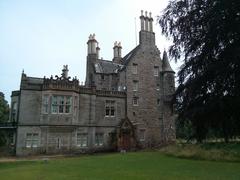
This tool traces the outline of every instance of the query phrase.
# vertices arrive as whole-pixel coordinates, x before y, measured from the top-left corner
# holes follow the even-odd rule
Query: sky
[[[157,23],[157,16],[161,15],[163,9],[167,6],[168,0],[144,0],[142,1],[132,0],[54,0],[0,0],[0,91],[4,93],[6,100],[10,103],[11,90],[19,90],[21,75],[23,69],[27,76],[36,77],[48,77],[57,75],[61,75],[62,66],[67,64],[69,68],[69,76],[73,77],[77,76],[80,82],[85,82],[87,47],[87,42],[89,35],[95,33],[100,49],[100,55],[103,59],[112,60],[113,56],[113,45],[115,41],[120,41],[123,48],[122,51],[123,57],[136,46],[136,34],[138,44],[138,33],[140,29],[140,22],[139,17],[142,10],[152,12],[152,17],[154,18],[153,27],[156,37],[156,43],[161,53],[171,45],[161,33],[161,29]],[[170,61],[171,65],[176,72],[178,67],[174,61]]]

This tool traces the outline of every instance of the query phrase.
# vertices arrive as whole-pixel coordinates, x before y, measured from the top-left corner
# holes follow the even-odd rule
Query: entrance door
[[[124,150],[129,150],[130,148],[130,143],[131,145],[130,138],[130,133],[123,133],[122,136],[122,143],[121,148]]]

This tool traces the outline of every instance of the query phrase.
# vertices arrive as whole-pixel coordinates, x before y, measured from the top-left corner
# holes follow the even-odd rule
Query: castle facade
[[[175,141],[175,128],[173,104],[173,95],[175,91],[175,87],[174,72],[170,66],[165,50],[162,57],[155,43],[155,34],[153,31],[153,19],[150,14],[140,15],[141,28],[139,35],[139,44],[131,51],[123,57],[121,51],[121,44],[117,42],[114,43],[113,52],[114,56],[112,60],[104,60],[99,58],[99,53],[100,49],[94,34],[90,35],[87,43],[88,49],[86,68],[86,78],[85,85],[81,85],[76,77],[71,79],[68,75],[68,65],[64,66],[62,72],[61,76],[46,78],[29,77],[23,72],[21,78],[20,90],[12,92],[11,101],[11,112],[10,116],[11,120],[17,124],[16,137],[16,153],[17,155],[91,152],[111,150],[130,150],[140,148],[154,147]]]

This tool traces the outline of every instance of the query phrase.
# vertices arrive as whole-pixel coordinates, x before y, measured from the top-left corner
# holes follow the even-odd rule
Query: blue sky
[[[23,69],[28,76],[37,77],[56,75],[61,75],[61,70],[63,65],[68,64],[70,70],[68,74],[72,77],[77,76],[80,81],[85,81],[85,72],[87,49],[87,42],[89,34],[95,33],[100,47],[100,58],[111,60],[113,55],[113,45],[115,41],[121,41],[123,49],[123,56],[136,46],[135,29],[135,21],[136,23],[136,30],[138,35],[140,25],[139,18],[141,9],[151,11],[154,19],[154,30],[156,34],[156,43],[161,52],[169,47],[169,43],[161,34],[161,30],[159,26],[156,22],[156,16],[161,14],[161,11],[167,6],[167,0],[149,0],[145,1],[129,0],[101,0],[97,1],[89,0],[85,1],[75,0],[0,0],[0,63],[1,67],[0,76],[0,90],[4,93],[7,100],[10,104],[10,99],[11,91],[19,89],[21,74]],[[170,62],[176,71],[177,66],[174,62]]]

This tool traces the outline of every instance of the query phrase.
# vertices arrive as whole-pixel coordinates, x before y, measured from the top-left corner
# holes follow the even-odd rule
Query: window
[[[15,102],[12,103],[11,117],[12,122],[15,122],[16,121],[17,109],[17,103]]]
[[[74,115],[77,116],[77,112],[78,102],[78,97],[76,95],[74,98]]]
[[[103,133],[96,133],[95,136],[95,146],[103,146],[103,142],[104,138],[103,137]]]
[[[156,90],[159,91],[160,89],[160,84],[158,82],[157,84],[156,87],[157,85]]]
[[[48,113],[48,108],[49,100],[49,96],[48,95],[44,95],[43,100],[43,113]]]
[[[133,74],[137,74],[138,72],[138,65],[137,64],[133,64],[132,67],[132,72]]]
[[[28,148],[32,148],[40,146],[39,145],[39,137],[38,133],[27,133],[26,136],[26,147]]]
[[[157,105],[160,105],[160,99],[157,99]]]
[[[72,105],[71,101],[72,99],[69,95],[68,97],[67,95],[66,100],[65,113],[70,113],[71,111],[71,103]]]
[[[52,113],[58,113],[58,107],[57,96],[52,96]]]
[[[89,136],[85,133],[77,133],[77,146],[80,147],[87,147],[88,137]]]
[[[59,113],[63,113],[64,111],[64,96],[58,96],[58,107]]]
[[[72,101],[72,97],[70,96],[52,96],[52,102],[51,111],[53,114],[60,113],[58,114],[65,113],[71,113]]]
[[[133,97],[133,106],[138,106],[138,99],[140,98],[136,97]]]
[[[57,149],[60,149],[61,147],[61,138],[57,137],[56,140]]]
[[[104,74],[101,74],[101,80],[102,80],[106,79],[104,78]]]
[[[133,91],[138,91],[138,81],[133,81]]]
[[[115,116],[115,101],[113,100],[106,100],[105,107],[105,111],[106,111],[105,115],[108,116]]]
[[[139,133],[140,137],[140,141],[145,141],[145,129],[140,129],[140,135]]]
[[[158,66],[154,66],[154,76],[158,76],[159,74],[159,67]]]

